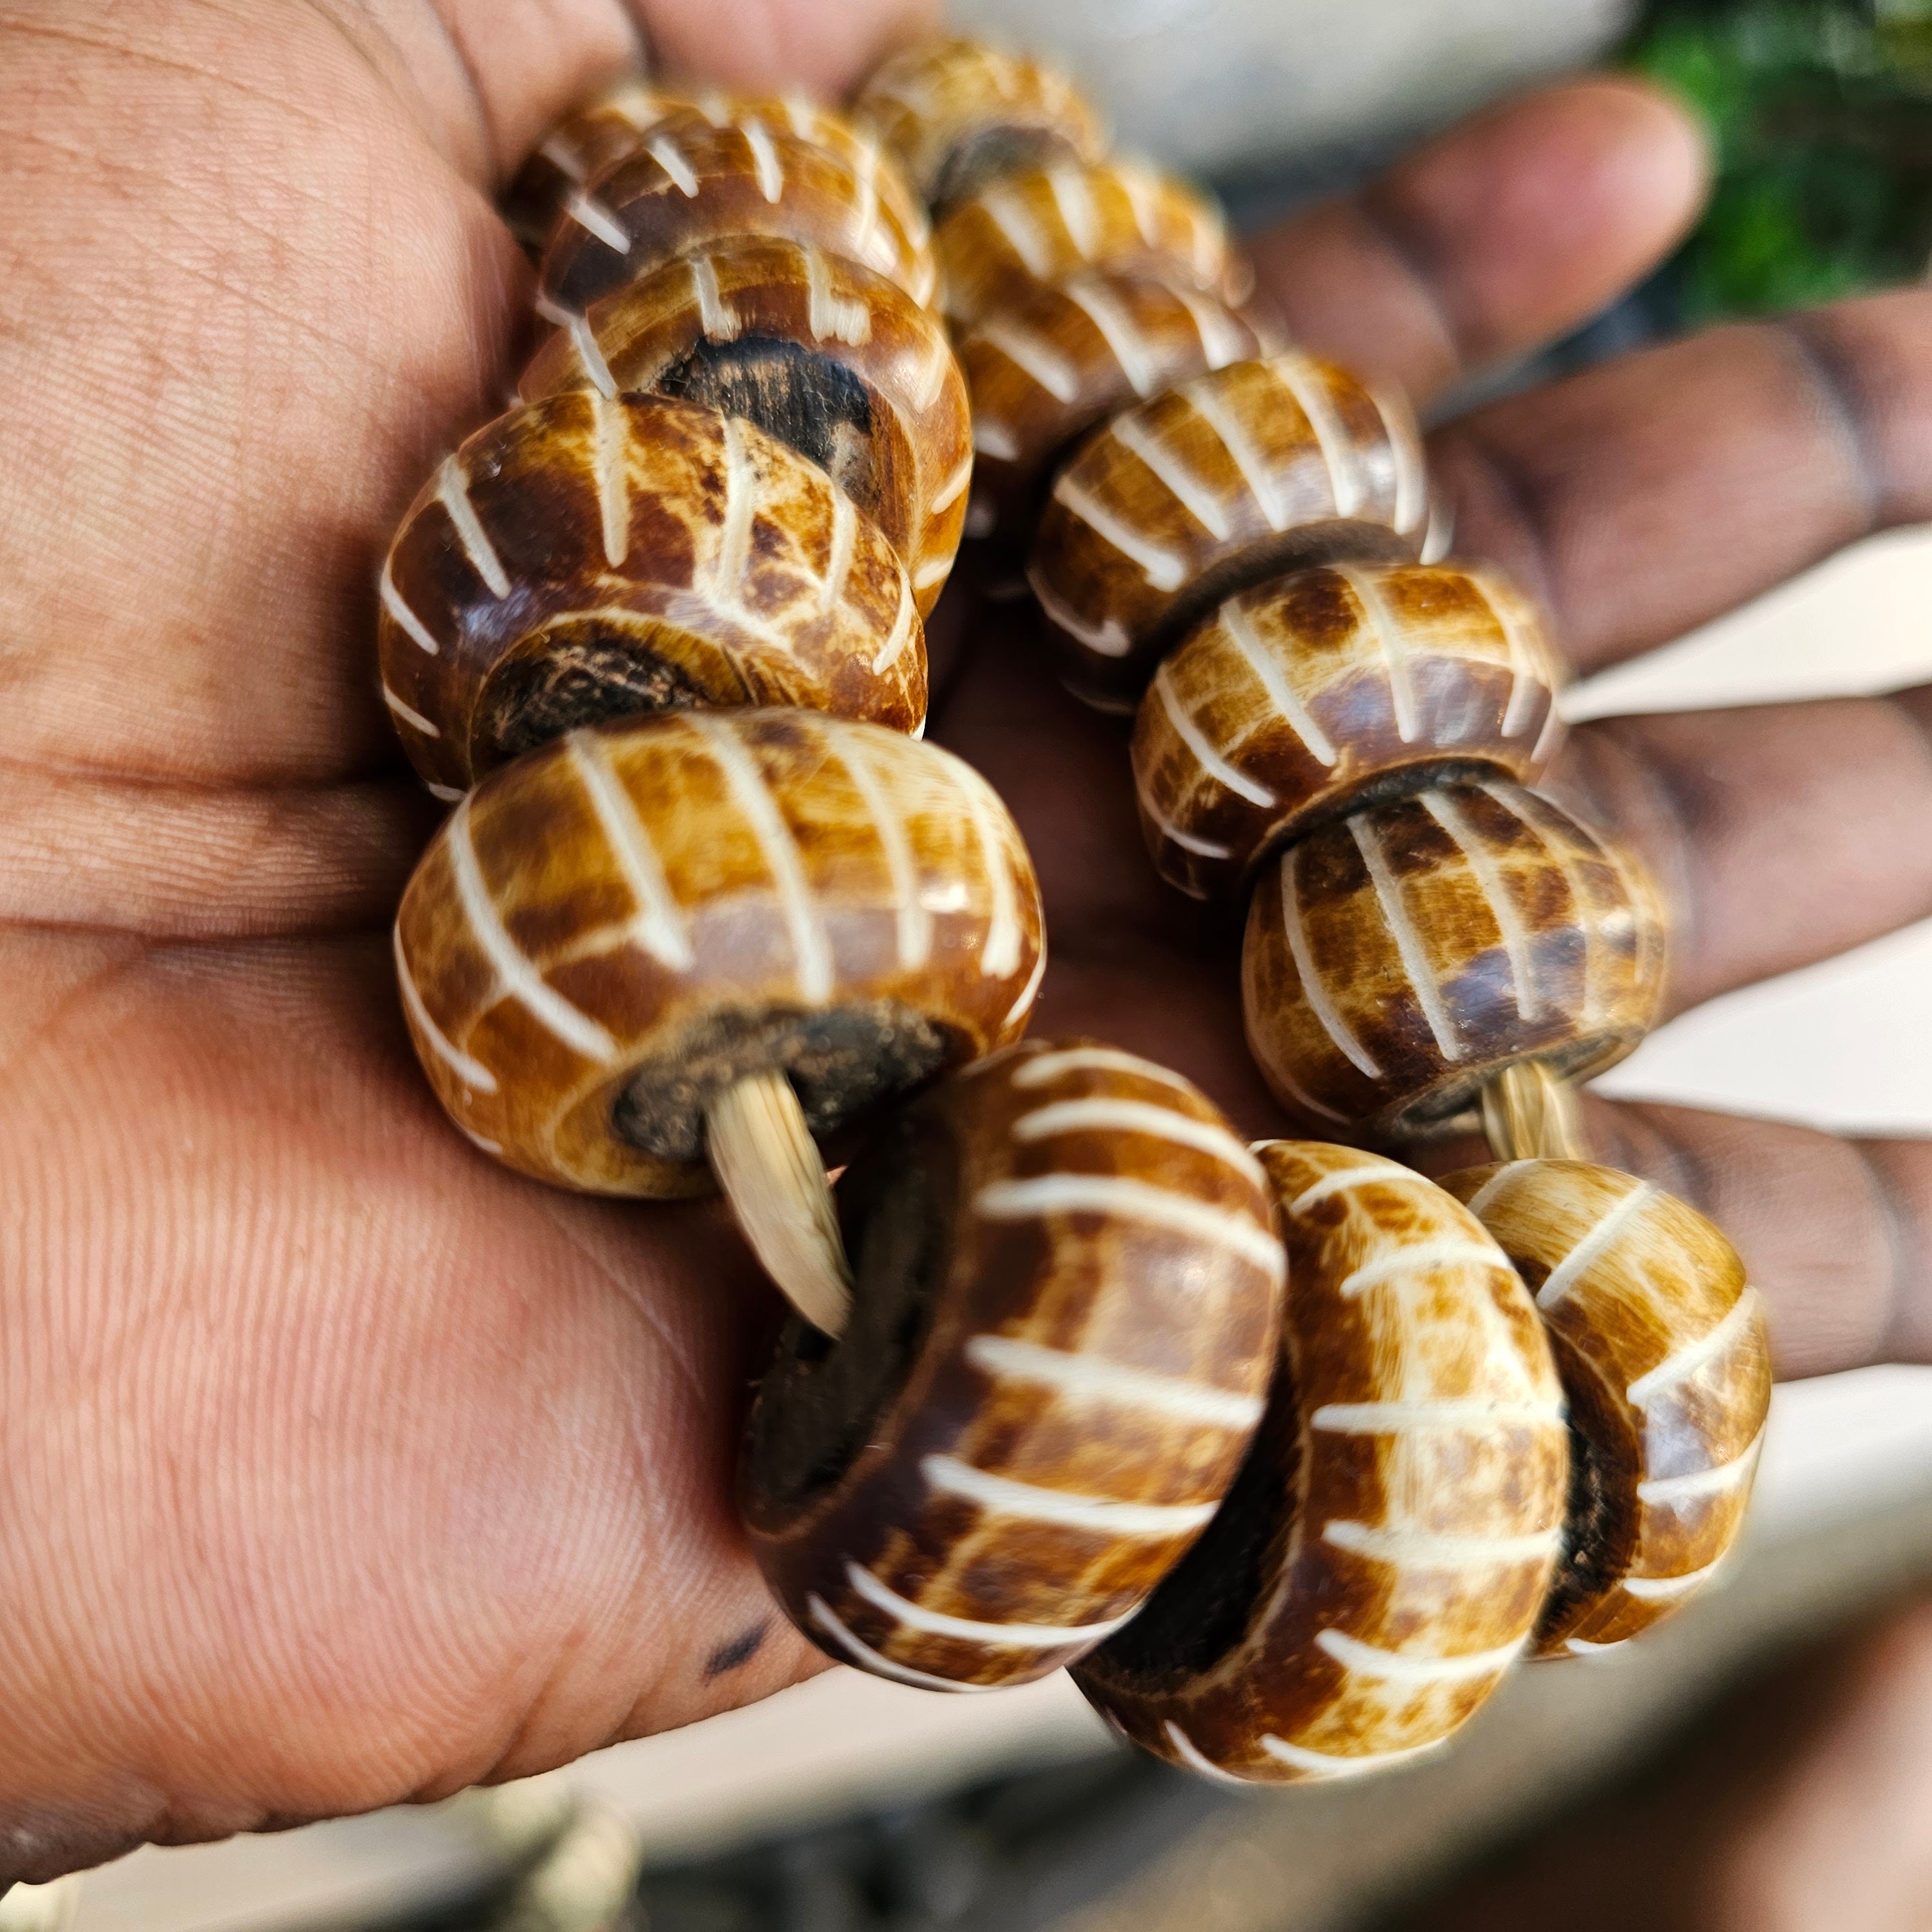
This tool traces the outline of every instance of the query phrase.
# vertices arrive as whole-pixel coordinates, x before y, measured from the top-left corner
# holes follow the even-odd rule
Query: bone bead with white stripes
[[[1300,1116],[1382,1137],[1423,1134],[1459,1124],[1486,1083],[1510,1064],[1533,1058],[1576,1080],[1610,1066],[1632,1049],[1654,1022],[1664,986],[1666,928],[1656,890],[1638,860],[1532,792],[1499,780],[1452,783],[1365,810],[1310,832],[1262,869],[1250,908],[1243,950],[1244,1002],[1250,1046],[1277,1097]]]
[[[666,393],[746,418],[818,464],[878,526],[906,564],[922,616],[944,588],[964,526],[972,472],[971,425],[964,385],[940,322],[888,279],[847,259],[785,238],[746,238],[691,253],[596,303],[554,333],[525,372],[519,391],[526,400],[566,389]]]
[[[868,80],[854,101],[854,110],[876,127],[927,202],[941,210],[1001,176],[1066,161],[1091,164],[1102,158],[1107,141],[1100,116],[1059,72],[1004,50],[958,38],[916,44],[888,58]]]
[[[747,1077],[770,1072],[790,1079],[812,1132],[823,1140],[942,1070],[1007,1043],[1023,1030],[1045,962],[1038,889],[1018,830],[985,780],[946,752],[877,728],[794,710],[692,711],[586,728],[522,757],[485,780],[459,805],[426,851],[404,895],[395,933],[401,994],[419,1055],[442,1104],[467,1135],[519,1171],[591,1192],[668,1197],[707,1188],[704,1118],[711,1102]]]
[[[1257,1784],[1352,1776],[1396,1766],[1444,1741],[1491,1693],[1531,1640],[1559,1547],[1568,1451],[1557,1374],[1529,1296],[1498,1246],[1468,1210],[1420,1175],[1375,1156],[1325,1144],[1272,1142],[1256,1148],[1279,1203],[1290,1279],[1282,1351],[1266,1417],[1244,1468],[1214,1522],[1133,1623],[1086,1660],[1076,1675],[1088,1696],[1133,1741],[1172,1762]]]
[[[1198,1532],[1228,1488],[1262,1414],[1280,1322],[1283,1262],[1260,1168],[1214,1108],[1184,1079],[1121,1052],[1084,1042],[1027,1045],[981,1062],[904,1106],[873,1133],[838,1186],[841,1217],[856,1280],[852,1325],[835,1345],[794,1322],[763,1384],[750,1424],[740,1492],[760,1562],[788,1614],[830,1655],[888,1678],[940,1689],[983,1689],[1029,1681],[1072,1660],[1121,1624]]]
[[[674,184],[691,163],[662,124],[675,117],[696,113],[716,128],[756,122],[766,128],[782,128],[795,137],[827,150],[859,176],[872,181],[882,201],[907,235],[928,240],[929,226],[925,211],[894,159],[881,153],[877,134],[797,94],[774,99],[668,91],[633,78],[620,84],[558,122],[526,163],[503,198],[504,214],[512,232],[533,257],[540,257],[575,193],[586,190],[618,163],[659,142]]]
[[[1256,865],[1305,826],[1377,798],[1421,789],[1439,778],[1483,772],[1528,784],[1538,776],[1562,736],[1556,700],[1564,674],[1537,612],[1498,572],[1454,566],[1342,566],[1300,572],[1228,599],[1165,659],[1139,709],[1132,752],[1142,832],[1161,875],[1195,898],[1232,897],[1240,891]]]
[[[1089,437],[1056,480],[1034,541],[1028,572],[1071,690],[1107,709],[1131,710],[1163,654],[1186,630],[1234,593],[1294,570],[1328,562],[1412,560],[1426,539],[1429,506],[1423,451],[1414,418],[1400,396],[1369,388],[1336,365],[1292,352],[1228,364],[1126,412]]]
[[[964,327],[1023,298],[1032,289],[1086,272],[1151,266],[1238,303],[1251,294],[1253,278],[1246,260],[1232,250],[1220,210],[1194,190],[1138,162],[1118,159],[1089,167],[1066,163],[997,179],[953,206],[934,231],[943,308],[956,327]]]
[[[1680,1200],[1614,1169],[1569,1160],[1526,1160],[1458,1173],[1442,1184],[1472,1209],[1499,1242],[1537,1298],[1568,1399],[1574,1463],[1564,1556],[1537,1634],[1541,1654],[1589,1654],[1633,1637],[1689,1600],[1708,1582],[1736,1539],[1746,1512],[1771,1395],[1772,1370],[1763,1306],[1731,1244],[1712,1222]]]
[[[971,395],[976,454],[972,534],[1024,537],[1038,518],[1052,465],[1083,435],[1114,412],[1149,398],[1182,381],[1282,347],[1276,331],[1251,313],[1232,306],[1188,278],[1154,266],[1077,276],[1063,284],[1033,286],[962,332],[958,356]]]
[[[549,309],[573,314],[679,255],[739,236],[776,236],[814,244],[886,274],[920,304],[931,299],[935,281],[934,257],[922,223],[910,228],[894,196],[880,190],[884,158],[845,159],[831,148],[796,134],[785,119],[752,112],[711,118],[697,107],[671,114],[655,125],[647,142],[570,195],[539,267],[540,290]]]
[[[666,116],[690,105],[688,97],[663,90],[638,75],[626,76],[560,118],[527,159],[500,199],[502,211],[512,232],[533,261],[540,258],[569,197],[597,175],[642,146],[651,128]]]
[[[510,412],[466,441],[421,491],[397,536],[381,575],[380,654],[385,696],[412,764],[439,795],[452,797],[495,765],[580,724],[611,716],[693,705],[794,704],[913,731],[923,722],[926,691],[923,634],[910,579],[883,534],[820,468],[752,424],[690,403],[591,390],[559,395]]]

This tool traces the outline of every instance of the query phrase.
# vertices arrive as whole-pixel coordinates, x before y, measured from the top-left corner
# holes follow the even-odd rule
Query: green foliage
[[[1634,64],[1690,101],[1709,128],[1718,167],[1708,214],[1673,266],[1672,278],[1685,322],[1779,310],[1924,274],[1932,250],[1932,0],[1882,0],[1879,10],[1826,0],[1740,0],[1716,8],[1672,0],[1658,8],[1633,50]]]

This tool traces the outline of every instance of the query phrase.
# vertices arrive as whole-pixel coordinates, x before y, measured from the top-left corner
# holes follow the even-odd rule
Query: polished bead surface
[[[696,106],[670,114],[655,125],[644,146],[611,165],[568,196],[538,270],[544,312],[568,316],[683,254],[740,236],[776,236],[812,244],[888,276],[922,304],[932,298],[935,262],[923,218],[880,186],[891,164],[868,145],[849,158],[814,137],[800,135],[782,115],[718,111],[715,119]]]
[[[1664,986],[1665,926],[1660,900],[1639,861],[1534,793],[1501,780],[1447,784],[1358,813],[1293,843],[1258,874],[1243,948],[1244,1000],[1249,1042],[1264,1076],[1283,1103],[1305,1117],[1380,1138],[1425,1134],[1460,1124],[1484,1084],[1508,1064],[1532,1057],[1578,1080],[1602,1070],[1629,1052],[1653,1024]]]
[[[560,118],[525,162],[501,197],[506,224],[533,261],[538,260],[561,218],[568,198],[601,172],[642,147],[653,128],[668,115],[692,106],[688,96],[661,88],[640,76],[631,74]]]
[[[1315,823],[1456,773],[1534,782],[1562,739],[1556,699],[1564,674],[1538,610],[1500,572],[1475,566],[1366,566],[1324,567],[1276,580],[1229,599],[1195,628],[1161,664],[1137,714],[1132,754],[1143,835],[1161,876],[1194,898],[1234,898],[1269,854]]]
[[[1230,595],[1297,569],[1328,562],[1414,560],[1427,534],[1428,490],[1419,433],[1404,401],[1364,384],[1336,365],[1291,351],[1230,364],[1125,412],[1090,435],[1060,473],[1039,525],[1028,571],[1070,689],[1106,709],[1130,712],[1168,649]]]
[[[1564,1556],[1537,1635],[1543,1655],[1592,1655],[1629,1640],[1690,1600],[1711,1580],[1736,1538],[1745,1516],[1769,1404],[1772,1372],[1763,1306],[1730,1242],[1704,1216],[1667,1192],[1616,1170],[1576,1160],[1527,1160],[1466,1171],[1443,1182],[1493,1234],[1532,1290],[1552,1338],[1576,1447]]]
[[[960,333],[958,354],[971,395],[976,461],[972,534],[1024,543],[1039,518],[1054,464],[1082,436],[1109,416],[1192,377],[1282,348],[1279,332],[1256,314],[1232,305],[1184,274],[1162,274],[1156,266],[1087,274],[1029,289]]]
[[[1106,130],[1096,111],[1058,71],[1018,53],[956,38],[916,44],[890,56],[869,77],[854,101],[854,112],[875,126],[927,202],[942,209],[1000,176],[1062,162],[1092,164],[1102,158],[1106,145]]]
[[[939,266],[941,306],[956,328],[962,328],[1028,296],[1033,290],[1085,272],[1150,266],[1182,277],[1235,303],[1251,293],[1253,278],[1244,259],[1232,250],[1220,209],[1192,188],[1138,162],[1118,159],[1088,166],[1068,163],[1000,178],[956,205],[935,226],[933,242]]]
[[[751,1419],[740,1490],[758,1558],[788,1615],[830,1655],[886,1678],[934,1688],[988,1688],[1040,1678],[1097,1644],[1128,1618],[1208,1520],[1228,1486],[1262,1413],[1280,1320],[1283,1262],[1259,1167],[1210,1102],[1179,1076],[1114,1049],[1081,1042],[1026,1044],[950,1077],[882,1124],[840,1182],[838,1198],[856,1279],[853,1326],[832,1346],[796,1323],[782,1340]]]
[[[795,704],[912,732],[923,722],[926,691],[923,635],[909,578],[884,536],[819,467],[747,422],[692,404],[632,394],[608,398],[594,388],[560,394],[512,411],[473,436],[439,468],[404,520],[380,578],[380,654],[385,698],[412,764],[439,796],[456,796],[481,774],[574,726],[612,716],[695,705]]]
[[[971,425],[965,386],[940,322],[886,278],[812,244],[780,238],[746,238],[694,251],[600,301],[556,331],[526,370],[519,391],[526,400],[567,389],[667,393],[746,418],[817,464],[879,528],[904,561],[922,616],[930,611],[947,578],[964,526],[972,472]]]
[[[1556,1370],[1529,1297],[1498,1245],[1466,1208],[1420,1175],[1378,1156],[1322,1143],[1268,1142],[1257,1148],[1278,1204],[1290,1275],[1282,1344],[1267,1414],[1240,1476],[1214,1521],[1132,1623],[1084,1661],[1076,1676],[1090,1700],[1132,1742],[1186,1768],[1247,1784],[1352,1777],[1398,1766],[1443,1742],[1491,1694],[1530,1641],[1558,1552],[1566,1484],[1567,1443]]]
[[[1006,1045],[1024,1028],[1045,963],[1039,890],[1020,835],[997,796],[971,768],[943,750],[884,730],[796,710],[687,711],[583,729],[514,761],[465,797],[430,844],[405,892],[394,933],[400,989],[419,1057],[446,1111],[471,1138],[520,1172],[590,1192],[668,1197],[709,1189],[703,1122],[709,1102],[748,1073],[778,1071],[791,1082],[814,1136],[826,1142],[940,1071]]]

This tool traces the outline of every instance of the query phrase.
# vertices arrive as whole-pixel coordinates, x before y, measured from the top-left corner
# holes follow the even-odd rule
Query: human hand
[[[0,161],[9,212],[0,541],[16,613],[0,653],[8,795],[0,804],[0,1876],[44,1877],[148,1838],[184,1840],[450,1791],[763,1696],[822,1662],[773,1612],[732,1514],[728,1468],[771,1300],[715,1210],[587,1202],[506,1174],[447,1129],[410,1056],[388,967],[388,917],[430,821],[373,694],[373,562],[435,455],[493,411],[513,366],[529,282],[488,196],[550,118],[631,51],[616,0],[23,0],[0,13]],[[1720,545],[1708,492],[1689,548],[1655,506],[1806,436],[1835,450],[1791,337],[1750,335],[1784,388],[1697,344],[1485,412],[1440,446],[1467,542],[1528,571],[1586,663],[1642,647],[1918,501],[1910,366],[1932,321],[1906,296],[1828,326],[1901,393],[1868,446],[1892,466],[1870,496],[1844,463],[1768,503],[1736,500],[1740,531]],[[1696,149],[1677,118],[1634,87],[1598,83],[1489,116],[1363,202],[1300,219],[1263,244],[1263,268],[1306,340],[1430,391],[1460,368],[1561,333],[1658,256],[1696,194]],[[994,626],[966,652],[935,727],[1012,800],[1041,863],[1057,951],[1039,1028],[1103,1034],[1192,1070],[1255,1130],[1276,1124],[1242,1048],[1230,957],[1178,922],[1138,851],[1117,729],[1072,707]],[[1679,983],[1691,998],[1922,913],[1932,860],[1868,862],[1844,893],[1826,838],[1869,849],[1874,817],[1918,803],[1903,710],[1822,706],[1868,735],[1850,757],[1806,748],[1816,823],[1777,836],[1794,903],[1744,949],[1730,910],[1762,862],[1752,814],[1679,838],[1631,773],[1722,718],[1583,732],[1568,766],[1696,888]],[[647,25],[668,57],[729,82],[843,86],[923,12],[885,0],[658,0]],[[1920,1346],[1910,1321],[1834,1328],[1808,1256],[1751,1210],[1750,1148],[1705,1168],[1806,1367]],[[1652,388],[1682,382],[1693,430],[1645,442]],[[1882,1156],[1924,1193],[1913,1151]]]

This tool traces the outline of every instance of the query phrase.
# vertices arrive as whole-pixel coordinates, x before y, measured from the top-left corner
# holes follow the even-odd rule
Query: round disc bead
[[[928,203],[942,208],[998,176],[1064,161],[1096,164],[1106,153],[1106,134],[1097,113],[1060,74],[1025,57],[964,39],[946,39],[909,46],[884,62],[860,90],[854,105],[880,132]]]
[[[998,797],[972,769],[939,748],[872,727],[792,711],[684,712],[581,730],[512,763],[466,796],[429,846],[404,895],[395,934],[402,998],[420,1058],[446,1109],[469,1136],[520,1172],[590,1192],[668,1197],[709,1189],[703,1125],[710,1102],[751,1073],[788,1076],[821,1140],[942,1071],[1002,1046],[1024,1028],[1044,962],[1039,892],[1020,836]]]
[[[940,322],[885,277],[812,245],[782,238],[746,238],[693,252],[593,304],[554,334],[526,371],[519,392],[526,400],[567,389],[669,393],[748,419],[819,465],[878,527],[906,563],[922,616],[938,598],[964,527],[972,468],[971,422],[964,384]]]
[[[394,539],[380,580],[380,652],[385,695],[412,764],[440,796],[458,794],[484,771],[578,724],[618,715],[694,705],[790,704],[914,731],[925,717],[924,640],[909,578],[884,536],[819,467],[752,424],[691,403],[588,390],[555,396],[509,412],[466,441],[421,491]]]
[[[751,1421],[740,1490],[758,1558],[788,1614],[828,1654],[880,1676],[937,1689],[984,1688],[1030,1681],[1068,1663],[1119,1628],[1201,1529],[1227,1490],[1262,1414],[1280,1319],[1283,1261],[1260,1169],[1214,1108],[1185,1081],[1128,1054],[1085,1043],[1016,1048],[939,1084],[874,1133],[837,1190],[856,1285],[854,1325],[833,1345],[794,1322],[762,1387]]]
[[[935,279],[934,256],[922,222],[912,227],[881,186],[886,164],[873,148],[850,160],[815,139],[800,136],[786,121],[748,110],[712,119],[695,109],[671,114],[656,125],[643,148],[620,160],[572,194],[540,265],[540,288],[549,310],[572,314],[680,255],[740,236],[776,236],[814,244],[887,276],[921,304],[932,298]]]
[[[1162,655],[1188,628],[1235,592],[1294,570],[1330,562],[1414,560],[1426,536],[1428,495],[1420,436],[1405,402],[1366,386],[1337,366],[1292,352],[1229,364],[1126,412],[1090,435],[1060,475],[1041,520],[1028,571],[1072,690],[1105,709],[1131,710]]]
[[[1380,1137],[1424,1134],[1459,1123],[1486,1083],[1511,1062],[1533,1058],[1580,1080],[1613,1064],[1634,1047],[1654,1022],[1663,989],[1666,934],[1660,900],[1640,863],[1534,793],[1502,781],[1440,785],[1415,796],[1378,805],[1312,832],[1261,871],[1250,909],[1243,952],[1244,998],[1249,1044],[1275,1094],[1297,1112]]]
[[[1420,790],[1432,778],[1487,772],[1526,784],[1538,778],[1562,735],[1556,700],[1564,671],[1534,607],[1497,572],[1450,566],[1370,565],[1327,566],[1278,579],[1226,601],[1164,660],[1139,708],[1132,746],[1137,798],[1148,848],[1162,877],[1195,898],[1234,898],[1265,856],[1305,827],[1398,791]]]
[[[502,198],[502,212],[512,232],[533,260],[540,257],[572,194],[602,172],[641,147],[652,128],[669,113],[690,106],[688,98],[664,91],[638,76],[626,77],[560,118],[525,163]]]
[[[1291,1280],[1282,1345],[1268,1412],[1245,1466],[1214,1521],[1133,1622],[1089,1658],[1076,1674],[1088,1697],[1131,1740],[1175,1764],[1241,1782],[1281,1783],[1361,1774],[1396,1765],[1443,1742],[1487,1698],[1531,1639],[1558,1552],[1566,1487],[1567,1447],[1558,1378],[1529,1297],[1498,1245],[1465,1208],[1416,1174],[1352,1148],[1278,1142],[1257,1148],[1279,1203]]]
[[[1079,438],[1107,417],[1190,378],[1282,346],[1267,325],[1182,276],[1147,268],[1078,275],[1064,283],[1034,286],[962,332],[958,352],[970,393],[977,461],[974,488],[974,535],[1018,537],[1036,520],[1053,464]]]
[[[1618,1171],[1574,1160],[1530,1160],[1467,1171],[1444,1182],[1488,1227],[1536,1295],[1568,1396],[1573,1451],[1569,1519],[1562,1560],[1537,1635],[1543,1654],[1591,1654],[1630,1639],[1689,1600],[1711,1577],[1742,1526],[1768,1412],[1772,1375],[1763,1307],[1731,1244],[1713,1224],[1684,1202]]]
[[[1137,162],[1114,160],[1088,166],[1064,164],[1006,177],[982,188],[952,208],[934,229],[943,307],[957,328],[1028,297],[1034,289],[1086,272],[1149,266],[1178,274],[1235,302],[1251,293],[1253,278],[1245,260],[1232,251],[1219,209],[1187,187]]]

